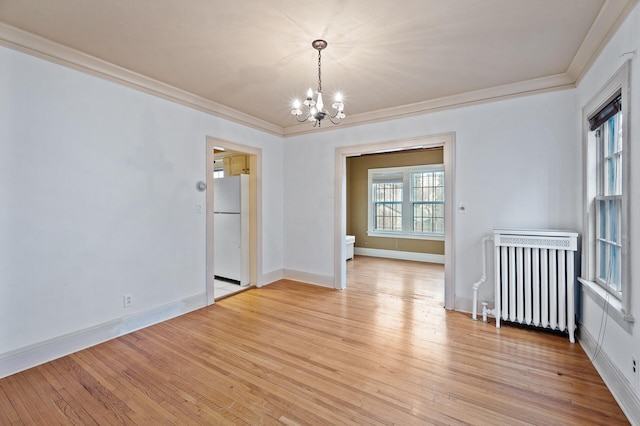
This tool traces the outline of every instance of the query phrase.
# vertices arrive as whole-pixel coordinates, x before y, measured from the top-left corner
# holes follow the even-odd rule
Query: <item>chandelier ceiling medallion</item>
[[[332,107],[336,112],[332,115],[324,108],[321,75],[321,51],[327,47],[327,41],[319,39],[312,42],[312,47],[318,51],[318,83],[316,100],[313,99],[313,91],[309,87],[305,101],[301,103],[298,99],[295,100],[291,112],[296,118],[300,122],[310,121],[314,122],[314,127],[321,127],[321,122],[324,118],[328,117],[333,124],[339,124],[342,118],[346,116],[344,112],[344,106],[341,93],[336,93]],[[304,117],[301,108],[303,104],[308,108]]]

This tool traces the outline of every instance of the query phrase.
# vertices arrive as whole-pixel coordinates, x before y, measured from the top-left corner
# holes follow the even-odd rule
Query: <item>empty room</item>
[[[640,424],[640,339],[634,332],[639,310],[640,244],[640,134],[640,7],[637,0],[474,0],[328,1],[311,5],[290,1],[154,1],[1,0],[0,5],[0,424]]]

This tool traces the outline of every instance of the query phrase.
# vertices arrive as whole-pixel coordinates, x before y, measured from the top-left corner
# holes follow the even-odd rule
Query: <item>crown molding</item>
[[[56,63],[187,106],[224,119],[281,137],[291,137],[321,131],[327,131],[336,128],[332,126],[321,128],[311,126],[307,123],[282,127],[145,76],[44,38],[0,22],[0,44],[13,49]],[[599,13],[568,68],[567,72],[531,80],[454,95],[446,97],[349,116],[342,120],[340,128],[380,122],[444,110],[544,92],[574,88],[588,70],[612,36],[640,0],[606,0]]]
[[[153,79],[63,45],[6,24],[0,22],[0,44],[10,48],[89,74],[171,101],[211,114],[218,117],[279,136],[283,136],[283,128],[255,117]]]
[[[576,54],[568,68],[567,72],[572,78],[577,86],[584,76],[596,59],[627,17],[637,4],[639,0],[606,0],[604,4],[589,30]]]
[[[444,110],[484,103],[516,97],[553,91],[575,88],[575,82],[568,72],[556,75],[529,80],[460,94],[426,101],[349,116],[341,122],[340,127],[346,127],[380,122]],[[318,132],[318,128],[304,124],[284,128],[284,137],[290,137],[309,133]],[[320,130],[330,130],[335,127],[325,127]]]

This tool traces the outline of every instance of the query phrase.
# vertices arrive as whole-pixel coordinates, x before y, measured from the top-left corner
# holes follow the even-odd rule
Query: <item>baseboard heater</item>
[[[496,327],[499,328],[502,321],[560,331],[568,333],[571,342],[575,343],[575,285],[577,277],[578,243],[578,234],[574,232],[539,230],[496,229],[493,236],[494,246],[495,305],[493,311],[496,321]]]

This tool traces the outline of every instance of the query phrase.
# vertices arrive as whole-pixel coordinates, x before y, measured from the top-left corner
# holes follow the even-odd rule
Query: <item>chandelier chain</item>
[[[321,78],[321,51],[319,48],[318,53],[318,93],[321,93],[322,91]]]

